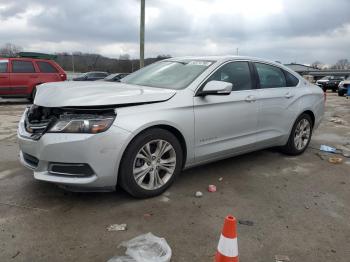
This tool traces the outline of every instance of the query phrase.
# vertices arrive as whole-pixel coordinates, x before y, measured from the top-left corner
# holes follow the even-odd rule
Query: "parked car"
[[[171,58],[150,65],[122,79],[120,83],[111,83],[100,81],[81,84],[76,82],[54,83],[40,86],[33,105],[26,109],[19,123],[18,134],[21,161],[23,165],[33,170],[35,179],[56,183],[68,189],[81,190],[115,190],[117,183],[134,197],[150,197],[163,193],[183,169],[253,151],[276,146],[289,155],[299,155],[305,151],[311,139],[312,133],[320,124],[324,111],[324,92],[318,87],[304,80],[301,76],[280,64],[259,59],[246,57],[224,57]]]
[[[103,79],[104,81],[115,82],[120,82],[120,80],[130,74],[126,73],[114,73],[116,74],[111,74],[106,77]]]
[[[40,84],[50,82],[65,81],[67,77],[65,72],[55,61],[48,59],[44,59],[17,57],[12,58],[0,58],[0,97],[23,97],[31,99],[35,98],[36,89]]]
[[[350,85],[350,76],[345,80],[340,82],[338,88],[338,95],[341,96],[345,96],[343,95],[347,94],[348,89]]]
[[[326,76],[322,78],[321,79],[316,81],[316,85],[320,86],[324,91],[325,92],[329,89],[330,89],[334,92],[336,92],[338,88],[339,83],[345,79],[345,77],[341,76]]]
[[[98,80],[103,79],[109,75],[107,72],[87,72],[77,77],[73,78],[73,81],[94,81]]]

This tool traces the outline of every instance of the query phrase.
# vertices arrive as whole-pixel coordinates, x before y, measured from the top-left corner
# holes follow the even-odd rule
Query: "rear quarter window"
[[[0,60],[0,73],[7,73],[8,60]]]
[[[299,81],[299,79],[290,73],[284,70],[283,70],[286,80],[287,87],[293,87],[298,85]]]
[[[36,62],[38,66],[40,71],[43,73],[58,73],[58,70],[52,65],[48,62],[39,61],[37,62]]]
[[[12,63],[12,72],[15,73],[35,73],[35,70],[32,62],[30,61],[25,61],[13,60]]]

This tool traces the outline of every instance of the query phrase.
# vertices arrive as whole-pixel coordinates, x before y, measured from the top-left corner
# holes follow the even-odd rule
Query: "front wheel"
[[[307,114],[303,114],[298,117],[291,131],[287,144],[283,147],[282,148],[282,152],[283,152],[289,155],[299,155],[303,153],[305,151],[311,140],[312,132],[312,121],[311,117]]]
[[[181,171],[183,154],[181,146],[177,138],[170,132],[166,130],[158,128],[152,128],[138,135],[128,146],[123,156],[120,168],[119,181],[123,189],[135,197],[140,198],[152,197],[163,193],[174,181],[176,177]]]

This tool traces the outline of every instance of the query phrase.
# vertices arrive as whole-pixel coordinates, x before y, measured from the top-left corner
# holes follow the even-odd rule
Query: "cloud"
[[[146,0],[146,56],[154,56],[160,54],[170,54],[174,56],[189,55],[209,55],[234,54],[239,47],[240,54],[262,57],[285,62],[294,61],[308,63],[318,60],[328,63],[332,63],[341,58],[349,58],[348,48],[350,39],[350,17],[348,11],[350,7],[350,0],[323,0],[322,2],[314,0],[244,0]],[[48,52],[72,51],[97,52],[107,56],[117,57],[121,54],[129,53],[133,57],[138,57],[139,21],[139,0],[106,0],[102,1],[84,0],[69,1],[37,0],[16,0],[6,4],[0,3],[0,31],[1,37],[0,44],[11,42],[30,50]]]

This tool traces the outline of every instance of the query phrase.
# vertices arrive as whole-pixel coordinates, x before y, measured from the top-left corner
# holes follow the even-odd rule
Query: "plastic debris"
[[[275,255],[275,261],[278,262],[283,262],[290,261],[289,257],[285,255]]]
[[[195,193],[195,197],[200,198],[204,195],[203,194],[201,191],[198,191]]]
[[[166,196],[161,196],[160,201],[162,202],[166,202],[164,203],[171,201],[169,200],[171,199]]]
[[[342,163],[343,159],[339,157],[331,157],[327,160],[331,163],[334,164],[338,164]]]
[[[320,148],[321,151],[327,152],[334,153],[336,152],[336,148],[325,145],[321,145]]]
[[[220,182],[223,181],[223,177],[219,177],[218,181]]]
[[[238,220],[238,223],[242,225],[251,226],[255,225],[254,224],[254,222],[253,221],[245,220]]]
[[[113,224],[107,227],[107,231],[123,231],[127,230],[127,224]]]
[[[125,247],[126,249],[125,256],[117,256],[112,258],[107,261],[109,262],[170,262],[171,257],[172,253],[171,249],[167,242],[164,238],[160,238],[156,236],[151,233],[147,233],[136,237],[128,241],[122,243],[117,247]]]
[[[211,192],[216,192],[216,190],[217,190],[215,185],[209,185],[208,187],[208,191]]]

